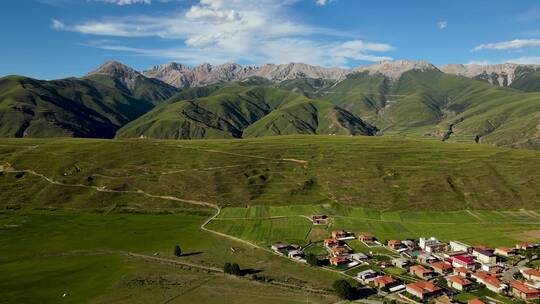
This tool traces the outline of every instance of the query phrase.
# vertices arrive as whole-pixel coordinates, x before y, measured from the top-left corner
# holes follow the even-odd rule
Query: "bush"
[[[176,245],[174,250],[174,254],[176,257],[180,257],[182,252],[180,246],[178,245]]]
[[[351,286],[351,285],[348,281],[344,280],[339,280],[334,282],[333,287],[339,297],[346,300],[351,300],[354,298],[355,292],[355,288]]]
[[[228,262],[224,264],[224,269],[223,267],[224,273],[229,274],[233,273],[232,272],[231,267],[232,266],[230,262],[229,264]]]
[[[318,258],[314,254],[310,253],[306,255],[306,261],[309,265],[314,266],[319,266],[320,264],[320,262]]]
[[[235,263],[231,265],[231,274],[238,276],[242,275],[241,274],[241,270],[238,264]]]

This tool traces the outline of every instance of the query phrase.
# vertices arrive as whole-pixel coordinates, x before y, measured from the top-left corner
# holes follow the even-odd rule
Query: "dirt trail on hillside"
[[[177,146],[186,149],[191,149],[206,152],[224,154],[228,155],[244,157],[251,158],[269,160],[267,161],[288,162],[292,162],[306,165],[308,161],[291,158],[270,158],[262,156],[243,154],[231,152],[217,150],[211,149],[205,149],[193,147],[189,147],[181,145]]]

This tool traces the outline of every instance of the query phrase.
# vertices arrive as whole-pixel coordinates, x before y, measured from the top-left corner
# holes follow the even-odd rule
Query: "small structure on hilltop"
[[[288,253],[289,249],[291,248],[290,244],[279,242],[277,243],[272,244],[271,249],[275,251],[276,252],[281,253],[283,254]]]
[[[327,225],[328,221],[328,219],[326,215],[312,215],[311,218],[312,223],[315,225]]]

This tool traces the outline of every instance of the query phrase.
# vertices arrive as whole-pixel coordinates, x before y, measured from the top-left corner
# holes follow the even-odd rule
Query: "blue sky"
[[[3,38],[0,48],[0,75],[17,74],[46,79],[83,75],[107,60],[118,60],[138,69],[145,69],[157,64],[173,61],[189,64],[236,62],[246,65],[259,65],[265,63],[303,62],[316,65],[350,67],[390,59],[426,60],[438,65],[449,63],[540,63],[540,2],[533,0],[392,0],[168,0],[6,0],[0,2],[0,33]]]

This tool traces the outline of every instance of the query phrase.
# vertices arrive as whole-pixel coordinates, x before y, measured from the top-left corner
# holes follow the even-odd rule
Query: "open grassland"
[[[383,211],[402,210],[427,210],[438,211],[472,209],[506,210],[523,208],[532,210],[540,208],[540,153],[533,151],[505,149],[482,145],[469,145],[378,137],[292,136],[242,140],[188,141],[110,140],[66,139],[30,140],[2,139],[0,143],[0,164],[9,163],[14,170],[31,170],[54,180],[58,184],[52,184],[41,176],[23,172],[18,174],[6,172],[0,176],[0,200],[2,205],[16,205],[20,207],[51,207],[97,209],[119,208],[145,211],[183,209],[187,206],[175,202],[146,196],[141,193],[204,201],[223,206],[279,205],[284,206],[337,203],[370,208]],[[96,187],[109,192],[96,191]]]
[[[288,241],[303,245],[321,241],[329,236],[332,229],[344,229],[358,233],[372,233],[381,240],[415,238],[422,236],[435,236],[446,241],[457,239],[475,245],[512,245],[520,241],[540,241],[540,212],[531,210],[502,211],[480,210],[450,211],[446,212],[416,211],[397,211],[385,212],[372,209],[329,204],[310,206],[253,206],[248,208],[232,207],[223,209],[219,217],[209,224],[213,229],[261,244],[268,244],[278,241]],[[330,226],[311,226],[308,217],[313,214],[325,214],[330,216]],[[360,244],[352,244],[359,251],[365,252],[374,250]],[[287,236],[283,236],[283,231],[290,231]]]
[[[225,262],[237,262],[244,269],[251,269],[280,282],[322,289],[328,288],[339,275],[299,264],[256,248],[203,231],[200,227],[207,217],[190,214],[156,215],[138,214],[96,213],[65,211],[9,211],[0,213],[0,266],[3,278],[0,283],[1,299],[7,303],[56,303],[60,302],[77,303],[85,302],[106,303],[114,302],[125,303],[161,302],[180,303],[195,301],[198,295],[202,297],[198,303],[214,303],[217,296],[231,299],[230,303],[241,303],[251,297],[257,298],[257,303],[270,303],[277,300],[287,303],[303,302],[306,298],[305,292],[286,289],[274,285],[258,283],[245,279],[232,278],[203,270],[181,269],[169,264],[164,264],[127,255],[132,252],[152,257],[164,258],[205,267],[221,269]],[[317,302],[327,302],[333,300],[332,296],[309,294],[310,300]],[[177,243],[181,246],[185,255],[179,258],[172,257],[172,250]],[[158,300],[150,301],[155,296]]]

